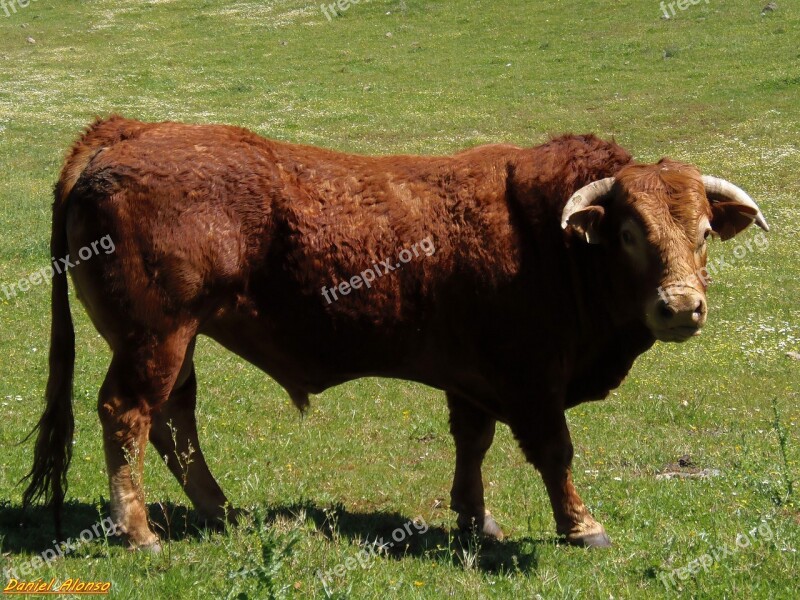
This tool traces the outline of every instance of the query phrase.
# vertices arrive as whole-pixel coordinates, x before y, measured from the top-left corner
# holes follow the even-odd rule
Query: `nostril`
[[[703,300],[699,299],[693,313],[694,320],[700,320],[703,316],[705,312],[705,304]]]

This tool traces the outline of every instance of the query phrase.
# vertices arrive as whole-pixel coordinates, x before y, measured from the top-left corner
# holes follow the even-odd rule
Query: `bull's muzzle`
[[[659,288],[658,295],[651,303],[647,311],[647,319],[648,325],[656,338],[662,341],[682,342],[693,336],[698,335],[706,320],[707,310],[705,294],[693,287],[683,284],[675,284]]]

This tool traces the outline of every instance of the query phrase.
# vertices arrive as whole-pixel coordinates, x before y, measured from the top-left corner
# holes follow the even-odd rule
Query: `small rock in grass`
[[[690,472],[686,471],[667,471],[656,475],[656,480],[665,480],[677,478],[684,479],[701,479],[715,477],[719,476],[722,473],[717,469],[704,469]]]
[[[696,466],[690,455],[684,454],[677,459],[677,462],[665,466],[661,473],[656,474],[656,479],[661,480],[679,478],[688,478],[699,479],[715,477],[722,473],[717,469],[702,469]]]

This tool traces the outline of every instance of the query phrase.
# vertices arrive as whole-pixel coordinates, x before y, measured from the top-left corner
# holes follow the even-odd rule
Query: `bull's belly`
[[[328,331],[310,332],[299,323],[293,332],[267,319],[246,322],[240,319],[229,318],[208,324],[200,331],[262,370],[287,389],[299,389],[308,393],[318,393],[330,387],[350,380],[368,376],[396,377],[415,380],[434,386],[439,382],[419,360],[403,356],[398,350],[398,340],[391,337],[354,335],[346,332],[332,333]],[[377,345],[383,346],[381,352],[376,349]]]
[[[239,315],[208,323],[200,331],[269,375],[292,395],[296,393],[316,394],[336,385],[363,377],[386,377],[418,382],[442,390],[491,398],[495,395],[487,378],[479,369],[467,367],[456,360],[451,360],[452,351],[437,345],[435,339],[427,339],[418,328],[395,329],[388,332],[372,331],[356,328],[324,328],[315,323],[313,327],[303,326],[301,318],[295,318],[290,328],[266,318],[246,319]]]

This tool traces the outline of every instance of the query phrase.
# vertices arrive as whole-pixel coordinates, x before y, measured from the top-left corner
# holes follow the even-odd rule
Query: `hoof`
[[[155,554],[159,553],[161,549],[160,539],[156,534],[149,530],[131,532],[122,526],[117,525],[117,531],[123,541],[127,542],[127,546],[130,551],[143,551]]]
[[[140,551],[147,552],[151,554],[160,554],[162,550],[162,547],[159,541],[157,541],[150,544],[143,546],[139,548]]]
[[[225,516],[225,520],[228,525],[235,526],[239,523],[242,518],[247,516],[246,510],[242,509],[234,508],[230,508],[226,510]]]
[[[484,525],[483,523],[482,533],[485,537],[494,539],[501,542],[505,537],[503,532],[490,513],[487,510],[484,517]]]
[[[204,527],[221,532],[225,530],[227,526],[236,526],[239,522],[247,513],[242,509],[227,508],[223,510],[217,510],[212,513],[198,513],[199,521]]]
[[[603,531],[600,532],[581,536],[568,536],[565,538],[565,542],[570,545],[589,548],[604,548],[611,547],[612,543],[608,535]]]
[[[136,544],[132,542],[129,543],[128,550],[132,552],[143,552],[151,554],[160,554],[162,550],[160,540],[156,539],[155,541],[143,544]]]
[[[483,518],[475,517],[471,517],[459,515],[457,522],[460,530],[468,533],[472,533],[479,529],[482,536],[499,541],[503,540],[505,536],[501,529],[492,516],[489,511],[485,511]]]

